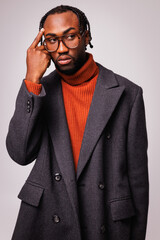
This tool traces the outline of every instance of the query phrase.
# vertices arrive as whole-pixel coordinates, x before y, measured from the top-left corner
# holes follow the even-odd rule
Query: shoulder
[[[141,87],[133,82],[127,78],[118,74],[111,70],[98,63],[96,64],[98,65],[100,72],[101,76],[105,78],[115,78],[115,79],[117,82],[119,86],[124,86],[128,88],[141,88]]]
[[[98,63],[97,64],[99,68],[99,83],[109,90],[114,91],[118,88],[122,90],[123,92],[121,99],[126,106],[126,104],[129,105],[131,108],[134,102],[137,97],[138,96],[142,96],[143,92],[142,88],[141,87],[125,77],[113,72],[112,70],[106,68]],[[109,91],[106,91],[106,95],[107,93]]]
[[[105,84],[108,86],[113,85],[113,87],[124,87],[126,93],[128,93],[132,95],[136,95],[140,90],[142,93],[142,89],[141,86],[138,85],[133,82],[127,78],[118,74],[107,68],[98,63],[97,64],[99,68],[99,75],[100,81],[105,81]],[[114,82],[114,85],[113,84]]]

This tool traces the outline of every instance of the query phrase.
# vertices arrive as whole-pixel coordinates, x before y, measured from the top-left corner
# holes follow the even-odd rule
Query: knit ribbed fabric
[[[62,88],[65,110],[70,136],[72,148],[74,161],[75,165],[75,169],[77,169],[78,162],[82,141],[85,127],[89,110],[94,92],[99,71],[98,67],[94,61],[92,55],[88,54],[89,56],[87,61],[78,72],[71,76],[62,74],[59,72],[62,78],[61,82],[62,84]]]
[[[25,83],[28,91],[34,93],[35,95],[39,95],[41,91],[42,87],[42,84],[37,84],[27,80],[25,80]]]

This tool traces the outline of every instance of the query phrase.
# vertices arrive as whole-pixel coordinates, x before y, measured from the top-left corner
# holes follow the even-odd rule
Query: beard
[[[72,64],[67,65],[65,66],[61,66],[58,62],[57,60],[59,59],[53,60],[52,56],[51,58],[54,63],[57,70],[63,74],[68,75],[72,75],[78,71],[84,64],[86,61],[85,59],[85,62],[83,57],[80,57],[76,59],[73,57],[69,55],[68,55],[72,60]],[[64,55],[66,55],[65,53]]]

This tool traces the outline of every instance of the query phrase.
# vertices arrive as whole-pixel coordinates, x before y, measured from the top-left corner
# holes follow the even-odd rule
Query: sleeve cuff
[[[26,85],[26,87],[28,91],[28,92],[32,92],[33,94],[38,95],[41,93],[42,88],[42,84],[33,83],[33,82],[26,80],[24,80]]]

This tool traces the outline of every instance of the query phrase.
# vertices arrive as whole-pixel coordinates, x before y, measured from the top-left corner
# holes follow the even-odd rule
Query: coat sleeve
[[[130,117],[128,132],[128,145],[127,149],[128,161],[128,172],[131,190],[136,211],[136,215],[133,219],[132,225],[131,240],[144,240],[145,238],[147,221],[148,205],[148,194],[149,190],[148,177],[148,170],[147,149],[148,145],[146,128],[145,115],[144,105],[142,93],[142,89],[139,88],[137,95],[133,104],[131,112]]]
[[[39,96],[33,94],[28,92],[24,80],[17,97],[15,110],[12,118],[9,125],[9,129],[6,140],[6,144],[8,152],[11,158],[16,162],[21,165],[26,165],[33,161],[37,156],[41,140],[41,136],[43,124],[42,115],[42,108],[44,99],[46,94],[44,89],[42,86],[42,90]]]

